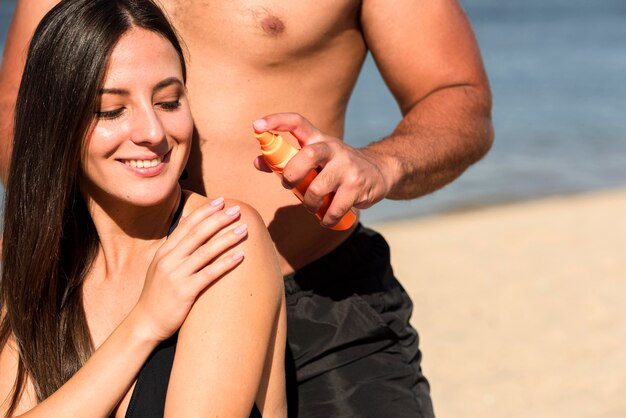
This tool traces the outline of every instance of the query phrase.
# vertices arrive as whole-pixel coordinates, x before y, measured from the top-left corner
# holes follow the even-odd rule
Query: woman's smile
[[[143,177],[154,177],[160,174],[164,170],[170,159],[171,150],[164,155],[146,156],[117,159],[115,160],[125,165],[125,168],[133,174]]]

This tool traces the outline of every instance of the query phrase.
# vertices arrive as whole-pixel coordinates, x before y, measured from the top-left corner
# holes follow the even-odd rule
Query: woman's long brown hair
[[[186,71],[182,50],[175,32],[158,6],[150,0],[64,0],[49,12],[39,25],[31,42],[16,105],[13,152],[5,197],[2,272],[0,283],[0,351],[14,338],[19,360],[17,376],[7,417],[13,413],[24,390],[27,378],[33,380],[38,402],[48,397],[67,381],[92,355],[93,346],[85,315],[82,298],[82,284],[98,248],[98,235],[79,190],[80,162],[85,140],[93,124],[108,58],[118,39],[132,27],[140,27],[159,33],[171,42],[179,55],[184,75]]]

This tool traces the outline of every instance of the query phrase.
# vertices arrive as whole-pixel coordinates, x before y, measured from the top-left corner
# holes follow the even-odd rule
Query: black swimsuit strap
[[[162,417],[169,378],[174,357],[178,333],[176,333],[158,345],[145,362],[137,377],[136,383],[132,393],[128,408],[125,416],[126,418],[153,417]],[[167,234],[168,237],[177,226],[181,218],[185,202],[185,197],[181,188],[181,194],[179,203],[174,215]]]
[[[185,198],[184,193],[181,188],[181,194],[179,204],[175,212],[169,229],[167,234],[168,238],[169,236],[174,230],[177,226],[182,216],[182,212],[184,207],[185,202]]]

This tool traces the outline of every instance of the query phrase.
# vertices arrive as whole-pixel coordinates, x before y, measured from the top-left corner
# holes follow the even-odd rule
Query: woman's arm
[[[149,268],[143,290],[138,302],[129,314],[75,375],[52,395],[37,405],[31,383],[18,405],[18,411],[29,417],[107,417],[130,388],[142,365],[158,343],[171,335],[180,327],[200,292],[212,282],[239,264],[242,259],[238,248],[233,248],[246,235],[225,229],[239,218],[238,213],[228,215],[223,209],[223,202],[216,205],[207,204],[200,207],[180,222],[178,227],[158,251]],[[13,343],[7,343],[0,354],[0,414],[5,415],[8,408],[12,389],[16,377],[18,356]],[[199,271],[198,266],[204,267]]]
[[[286,417],[286,407],[284,369],[284,358],[286,327],[283,283],[272,242],[260,216],[248,206],[241,204],[242,221],[248,225],[249,232],[247,240],[240,245],[246,253],[246,262],[227,274],[227,280],[216,281],[199,297],[180,330],[174,362],[167,393],[165,412],[165,417],[205,417],[209,416],[230,417],[248,417],[255,402],[265,417]]]
[[[129,388],[142,365],[158,342],[142,331],[143,326],[136,317],[129,317],[124,320],[78,372],[54,394],[42,402],[37,404],[32,382],[28,383],[26,391],[22,396],[15,414],[26,417],[46,417],[57,416],[61,417],[108,416]],[[8,409],[12,387],[16,377],[18,357],[14,342],[10,341],[4,348],[0,357],[0,398],[2,402],[0,414],[4,415]]]

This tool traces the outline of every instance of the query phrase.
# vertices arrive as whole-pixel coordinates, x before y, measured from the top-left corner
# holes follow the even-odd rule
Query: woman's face
[[[193,122],[186,96],[179,56],[169,41],[159,34],[141,28],[133,28],[122,36],[111,53],[100,95],[100,102],[93,128],[87,139],[81,164],[82,172],[80,183],[81,190],[86,200],[94,200],[101,203],[121,201],[138,206],[151,206],[162,202],[175,190],[189,153],[193,129]]]

